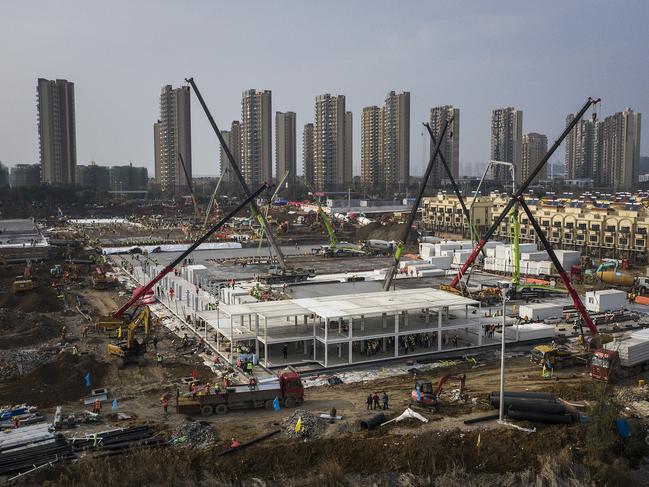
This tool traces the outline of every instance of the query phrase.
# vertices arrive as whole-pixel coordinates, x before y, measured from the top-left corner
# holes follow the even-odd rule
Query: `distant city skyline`
[[[525,130],[546,134],[550,145],[563,129],[566,115],[577,111],[588,96],[602,97],[601,113],[614,114],[628,106],[638,113],[649,112],[646,84],[649,74],[645,51],[649,41],[646,25],[649,3],[598,4],[582,1],[560,3],[549,9],[519,1],[456,4],[416,1],[397,9],[388,1],[333,2],[322,12],[318,6],[288,0],[281,6],[255,2],[254,10],[244,4],[196,1],[191,9],[152,8],[145,3],[114,2],[104,6],[71,0],[64,11],[53,4],[24,2],[3,10],[4,29],[0,33],[0,61],[10,75],[3,80],[0,101],[7,116],[0,118],[0,160],[7,165],[39,162],[38,141],[34,117],[34,84],[38,78],[66,79],[75,83],[77,158],[79,165],[92,161],[143,165],[152,173],[154,166],[150,124],[157,109],[159,87],[165,83],[180,86],[185,76],[194,76],[221,129],[240,117],[240,91],[251,86],[272,90],[275,106],[295,113],[298,128],[312,120],[313,97],[321,93],[338,93],[346,96],[347,110],[357,115],[353,118],[354,174],[360,174],[360,127],[362,108],[377,103],[389,89],[411,92],[410,174],[421,175],[429,142],[418,125],[427,119],[431,107],[449,104],[462,111],[460,173],[471,164],[489,160],[489,113],[497,106],[515,106],[525,113]],[[194,174],[219,175],[217,141],[195,99],[192,112]],[[237,49],[214,49],[239,35],[241,18],[247,21],[246,31],[256,33],[237,40]],[[164,27],[183,34],[172,42],[159,42],[158,32]],[[602,26],[596,36],[584,36],[574,28],[576,24]],[[648,155],[649,125],[644,124],[642,155]],[[42,50],[44,43],[60,46],[55,50]],[[297,154],[302,154],[302,137],[298,136]],[[563,158],[563,147],[554,156]],[[319,22],[311,21],[317,11]]]

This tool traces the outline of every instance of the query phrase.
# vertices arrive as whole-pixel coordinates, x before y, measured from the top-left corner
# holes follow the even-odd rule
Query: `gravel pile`
[[[198,448],[204,448],[213,445],[218,439],[216,432],[212,428],[208,423],[198,422],[188,422],[181,425],[175,432],[170,439],[170,443],[181,447]]]
[[[292,415],[283,421],[283,426],[288,437],[293,438],[312,438],[322,434],[326,427],[327,423],[325,419],[313,415],[310,411],[303,409],[298,409],[294,411]],[[300,431],[296,431],[296,426],[301,418],[301,427]]]
[[[17,378],[22,375],[29,373],[41,365],[50,361],[56,353],[51,350],[9,350],[5,351],[0,351],[0,382],[5,381],[9,381]]]

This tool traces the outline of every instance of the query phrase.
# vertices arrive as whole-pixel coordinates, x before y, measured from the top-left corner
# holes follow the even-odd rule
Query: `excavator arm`
[[[318,201],[318,212],[323,222],[323,224],[328,235],[330,240],[330,245],[331,249],[335,249],[338,243],[333,227],[326,213],[323,209],[320,203]]]
[[[441,377],[435,389],[434,394],[435,398],[439,397],[446,382],[450,380],[457,380],[459,383],[459,387],[461,394],[464,390],[465,386],[466,374],[456,375],[447,374]]]

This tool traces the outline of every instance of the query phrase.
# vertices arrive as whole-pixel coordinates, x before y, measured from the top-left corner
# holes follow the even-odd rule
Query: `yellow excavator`
[[[117,362],[118,368],[121,368],[128,364],[135,363],[140,364],[142,357],[146,352],[146,342],[140,343],[135,336],[136,329],[141,325],[144,329],[145,335],[148,335],[150,324],[150,310],[148,306],[144,306],[142,309],[126,326],[126,340],[120,340],[114,344],[108,344],[107,349],[108,354],[118,357]],[[97,322],[97,326],[106,329],[118,329],[124,327],[125,323],[122,319],[109,318],[105,318]]]

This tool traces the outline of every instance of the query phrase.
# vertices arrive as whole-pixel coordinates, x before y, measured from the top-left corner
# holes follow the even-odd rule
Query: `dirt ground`
[[[465,426],[466,419],[495,413],[488,405],[488,395],[499,388],[498,360],[495,354],[434,369],[429,372],[386,377],[363,382],[307,388],[302,408],[315,416],[335,410],[343,419],[331,422],[323,421],[318,434],[303,441],[289,436],[285,420],[295,412],[289,409],[230,412],[224,416],[190,417],[173,412],[173,401],[168,415],[164,415],[159,398],[166,393],[174,394],[180,379],[196,371],[202,381],[216,382],[215,376],[198,355],[183,350],[177,336],[165,327],[153,326],[149,338],[158,337],[157,350],[150,345],[143,364],[120,369],[105,348],[115,340],[116,331],[99,331],[92,326],[96,317],[109,315],[126,300],[126,294],[118,289],[101,291],[85,286],[72,286],[65,290],[68,302],[78,301],[91,321],[74,309],[63,310],[63,299],[41,268],[41,286],[23,296],[13,296],[24,304],[29,295],[30,311],[0,308],[0,329],[12,346],[0,351],[0,403],[27,403],[38,406],[51,418],[57,404],[67,413],[88,409],[81,402],[92,388],[105,387],[119,402],[119,411],[131,418],[119,421],[111,411],[105,411],[105,423],[79,427],[74,434],[145,423],[153,426],[162,434],[168,434],[189,421],[201,421],[213,428],[219,440],[205,452],[170,448],[155,453],[143,452],[121,457],[117,464],[109,459],[82,461],[48,470],[29,481],[48,482],[52,485],[104,485],[123,482],[130,485],[166,485],[170,477],[182,479],[176,485],[235,485],[255,478],[264,479],[262,485],[429,485],[436,476],[465,471],[474,477],[445,485],[506,485],[495,483],[471,483],[479,476],[517,475],[515,485],[531,485],[538,471],[549,468],[543,459],[550,453],[570,452],[569,461],[555,465],[552,475],[567,477],[575,474],[570,465],[583,459],[587,441],[586,429],[579,425],[565,426],[521,425],[537,427],[534,435],[502,427],[494,421]],[[574,367],[557,371],[553,380],[544,380],[538,367],[531,365],[526,355],[507,358],[506,388],[521,391],[551,391],[583,413],[605,396],[604,385],[590,380],[584,367]],[[359,429],[359,421],[379,412],[367,410],[366,399],[370,393],[389,394],[390,410],[382,411],[389,420],[412,406],[410,397],[416,380],[429,380],[435,383],[446,374],[466,374],[466,400],[454,401],[450,392],[458,386],[453,381],[447,382],[437,411],[415,409],[430,421],[405,421],[366,431]],[[271,439],[232,455],[220,457],[233,437],[244,443],[276,429],[282,430]],[[26,372],[16,378],[16,370],[2,367],[2,360],[16,362],[16,353],[26,362]],[[156,365],[156,351],[165,357],[162,366]],[[60,327],[66,325],[66,339],[60,337]],[[15,270],[9,270],[0,278],[9,279]],[[91,387],[85,385],[85,375],[90,373]],[[615,388],[627,388],[637,377]],[[575,486],[604,484],[600,483],[571,483]],[[128,480],[119,478],[122,471],[128,471]],[[138,340],[145,339],[141,330],[137,331]],[[614,450],[619,457],[628,453]]]

